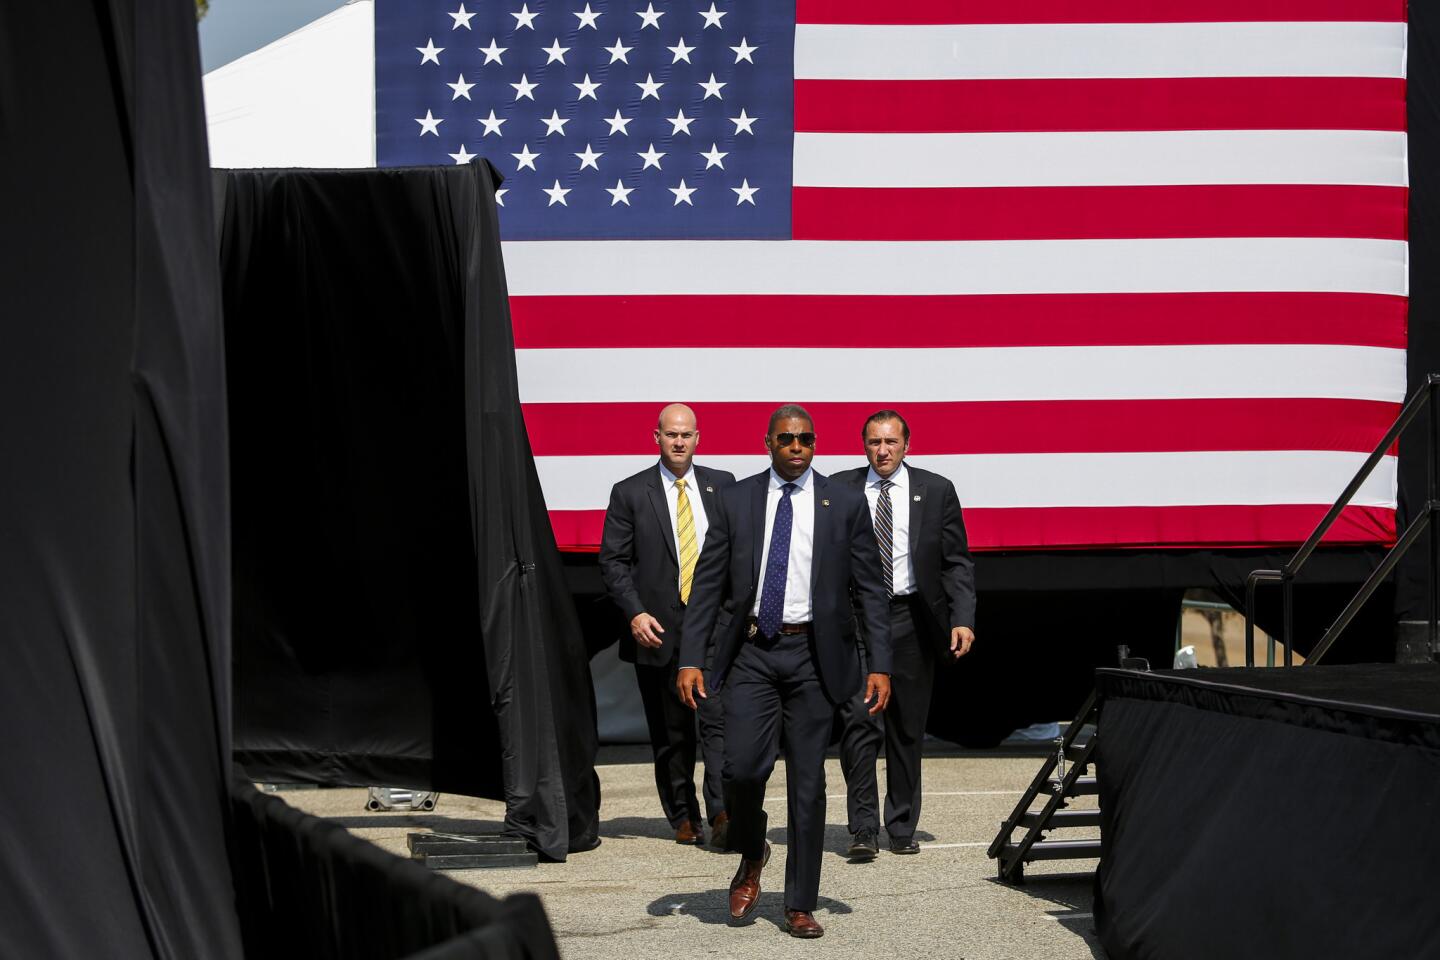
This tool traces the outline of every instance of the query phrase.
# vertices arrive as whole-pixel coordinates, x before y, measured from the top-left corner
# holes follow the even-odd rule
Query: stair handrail
[[[1428,492],[1425,508],[1409,525],[1347,606],[1326,631],[1306,662],[1314,663],[1321,659],[1370,596],[1429,525],[1436,511],[1440,509],[1440,494],[1437,490],[1437,405],[1433,396],[1440,385],[1440,374],[1431,373],[1406,401],[1389,429],[1309,536],[1282,569],[1256,569],[1248,575],[1246,583],[1246,667],[1254,667],[1254,630],[1256,590],[1261,583],[1279,582],[1282,590],[1282,641],[1286,668],[1293,665],[1293,586],[1295,578],[1353,497],[1422,409],[1428,409],[1429,449],[1427,486]],[[1437,574],[1440,570],[1440,535],[1431,536],[1429,591],[1429,633],[1432,652],[1437,648],[1437,624],[1440,620],[1440,587],[1437,583]],[[1273,635],[1269,641],[1268,665],[1273,665]]]

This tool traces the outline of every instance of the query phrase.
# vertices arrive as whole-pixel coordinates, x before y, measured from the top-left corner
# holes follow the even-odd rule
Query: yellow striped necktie
[[[687,481],[682,478],[675,481],[677,492],[677,536],[679,544],[680,574],[679,592],[682,603],[688,603],[696,564],[698,557],[698,549],[692,512],[686,491]]]

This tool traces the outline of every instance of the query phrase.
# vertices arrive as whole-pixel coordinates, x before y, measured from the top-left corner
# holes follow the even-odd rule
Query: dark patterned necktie
[[[788,571],[788,556],[793,524],[793,509],[791,497],[796,488],[794,483],[785,483],[782,488],[782,496],[776,509],[763,581],[757,620],[758,631],[767,638],[777,634],[782,622]]]
[[[893,597],[893,508],[889,490],[896,485],[887,478],[880,481],[875,513],[875,532],[881,560],[881,570],[887,598]]]

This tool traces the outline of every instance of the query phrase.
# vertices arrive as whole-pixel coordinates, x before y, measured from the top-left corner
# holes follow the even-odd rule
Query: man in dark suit
[[[682,622],[710,517],[718,511],[720,491],[735,482],[732,474],[692,463],[700,435],[693,410],[682,404],[672,404],[661,410],[653,436],[660,452],[660,462],[614,485],[605,521],[599,563],[608,594],[621,611],[628,627],[620,642],[621,660],[634,663],[653,752],[656,784],[663,810],[679,844],[704,845],[702,815],[693,780],[697,746],[695,714],[678,699],[676,681]],[[699,711],[700,741],[704,758],[703,792],[715,846],[725,849],[728,822],[721,780],[723,760],[723,704],[717,700]]]
[[[694,591],[685,615],[678,682],[681,699],[692,708],[723,689],[726,709],[725,768],[731,847],[743,857],[729,889],[731,922],[747,921],[758,903],[761,872],[770,854],[762,799],[778,751],[784,745],[788,809],[784,928],[795,937],[814,938],[824,933],[812,915],[817,903],[825,816],[824,759],[836,709],[861,690],[856,615],[858,608],[870,646],[863,701],[877,714],[889,699],[888,619],[875,537],[863,495],[810,469],[816,441],[812,417],[800,406],[786,405],[772,414],[765,438],[772,468],[723,490],[697,570]],[[713,661],[703,673],[706,639],[713,643]]]
[[[974,640],[975,585],[959,498],[952,483],[940,475],[904,464],[911,432],[901,414],[884,409],[870,416],[861,428],[869,467],[836,473],[833,482],[863,493],[870,506],[889,603],[892,679],[892,701],[882,723],[856,697],[844,705],[841,762],[846,781],[852,863],[873,860],[878,853],[878,809],[876,762],[882,739],[887,750],[885,825],[891,851],[897,854],[919,853],[914,836],[921,806],[922,745],[937,663],[952,661],[968,653]]]

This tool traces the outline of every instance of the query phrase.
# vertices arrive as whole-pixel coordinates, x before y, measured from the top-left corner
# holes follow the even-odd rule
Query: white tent
[[[203,76],[211,163],[214,167],[373,167],[375,163],[375,69],[373,0],[356,0],[266,46]]]

